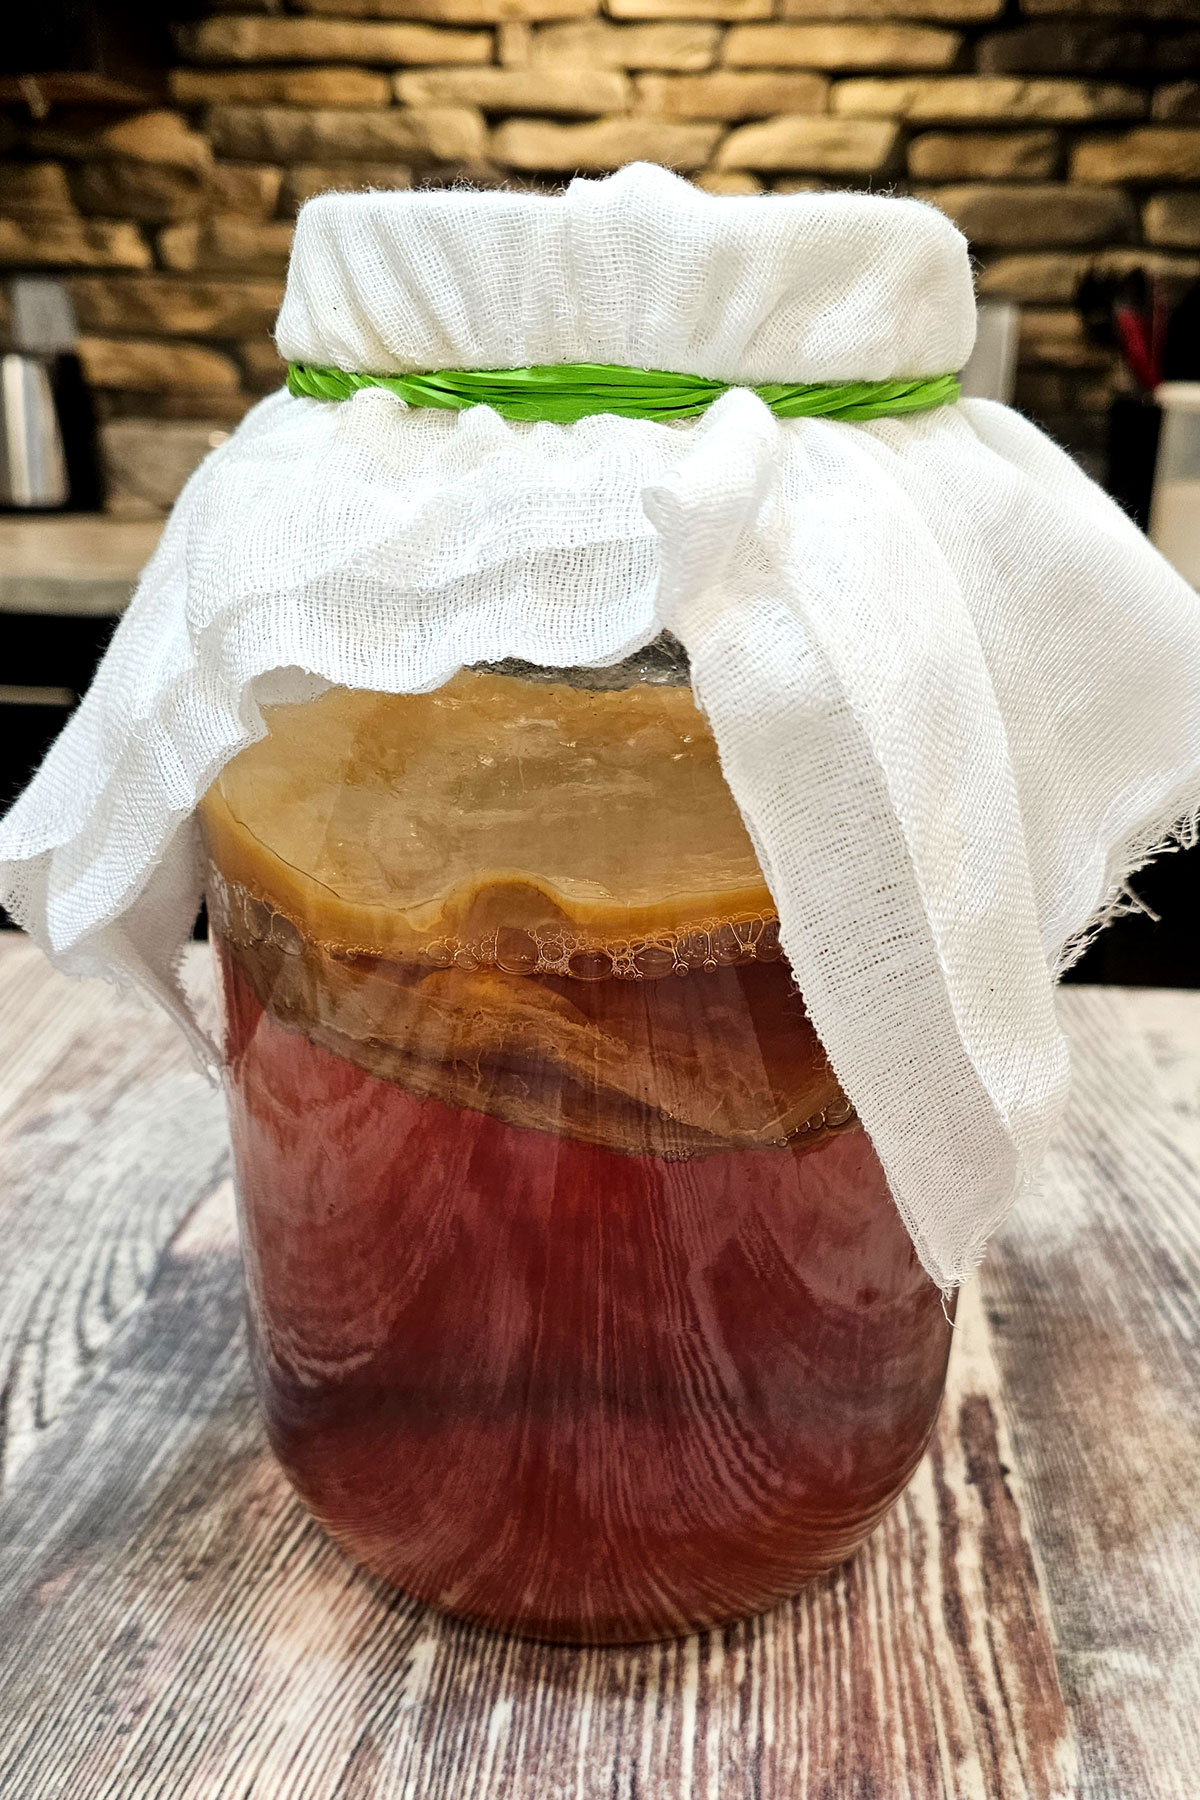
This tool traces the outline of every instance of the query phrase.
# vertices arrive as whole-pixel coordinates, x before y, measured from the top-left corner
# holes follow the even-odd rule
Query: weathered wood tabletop
[[[905,1498],[856,1561],[773,1614],[683,1643],[583,1652],[514,1642],[451,1623],[358,1573],[306,1517],[267,1453],[249,1389],[223,1110],[167,1023],[96,985],[67,984],[12,934],[0,941],[0,1796],[20,1800],[832,1800],[1195,1800],[1200,1793],[1200,1441],[1196,1376],[1200,1241],[1200,995],[1076,988],[1061,995],[1075,1054],[1077,1088],[1042,1187],[1003,1231],[978,1283],[964,1293],[946,1402],[932,1449]]]

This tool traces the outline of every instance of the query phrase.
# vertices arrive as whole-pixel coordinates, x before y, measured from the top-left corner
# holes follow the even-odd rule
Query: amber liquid
[[[724,1147],[702,1121],[676,1146],[653,1134],[638,1100],[595,1095],[528,1049],[472,1074],[474,1105],[456,1104],[378,1072],[380,1051],[342,1055],[272,1005],[271,985],[244,950],[222,945],[230,1096],[257,1382],[273,1448],[307,1506],[356,1559],[420,1599],[490,1626],[575,1643],[638,1641],[707,1627],[767,1608],[851,1554],[899,1493],[927,1444],[941,1394],[950,1334],[939,1294],[918,1264],[868,1137],[846,1107],[830,1108],[768,1142]],[[754,962],[647,981],[554,982],[610,1036],[635,1017],[639,1045],[692,1040],[699,1058],[735,1033],[739,1067],[757,1042],[772,1066],[791,1056],[793,1087],[825,1062],[784,962]],[[488,1080],[505,1099],[489,1109]]]

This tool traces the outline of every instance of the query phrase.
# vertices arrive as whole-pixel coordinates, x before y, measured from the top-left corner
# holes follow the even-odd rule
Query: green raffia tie
[[[366,374],[291,362],[286,383],[291,395],[339,402],[366,388],[383,388],[413,405],[455,411],[486,404],[506,419],[571,423],[589,415],[608,414],[666,422],[698,416],[734,385],[689,374],[592,363],[575,363],[492,371],[446,371],[405,375]],[[750,388],[779,418],[820,417],[849,421],[863,421],[923,411],[956,401],[960,384],[953,373],[930,377],[823,384],[766,384]]]

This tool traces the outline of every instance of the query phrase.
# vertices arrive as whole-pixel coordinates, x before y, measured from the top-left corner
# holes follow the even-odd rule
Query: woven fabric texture
[[[1032,1180],[1066,1092],[1067,1058],[1054,1010],[1053,977],[1158,842],[1186,829],[1200,801],[1200,601],[1072,461],[1016,414],[979,400],[870,424],[779,418],[739,385],[697,419],[673,424],[595,415],[570,424],[507,422],[486,406],[457,414],[415,409],[379,387],[336,405],[279,394],[265,400],[191,479],[90,693],[0,832],[0,884],[13,910],[64,968],[141,983],[195,1031],[174,971],[200,892],[194,804],[226,760],[262,733],[261,707],[340,683],[400,692],[435,689],[462,665],[514,656],[549,665],[611,663],[669,628],[688,648],[697,690],[780,912],[782,941],[836,1072],[871,1133],[922,1262],[947,1287],[968,1273],[1007,1207]],[[354,370],[493,368],[587,360],[680,370],[735,383],[886,380],[961,368],[972,342],[974,308],[965,243],[942,216],[916,202],[839,194],[716,199],[659,170],[636,165],[603,182],[576,181],[562,198],[453,192],[320,198],[303,211],[278,334],[285,358]]]

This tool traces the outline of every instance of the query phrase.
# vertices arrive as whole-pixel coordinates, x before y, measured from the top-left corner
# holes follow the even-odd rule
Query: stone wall
[[[160,105],[100,113],[41,106],[35,83],[0,121],[0,267],[67,273],[82,326],[82,359],[104,415],[112,508],[129,516],[161,510],[205,447],[281,376],[269,335],[297,204],[324,188],[472,180],[555,186],[574,171],[608,171],[635,157],[667,163],[719,194],[834,186],[919,193],[949,212],[973,241],[982,296],[1014,298],[1024,306],[1019,403],[1085,458],[1098,459],[1107,407],[1120,379],[1110,352],[1091,342],[1073,302],[1087,272],[1141,267],[1184,280],[1200,274],[1200,0],[607,0],[603,14],[594,0],[300,0],[286,13],[274,0],[243,0],[182,27]]]

